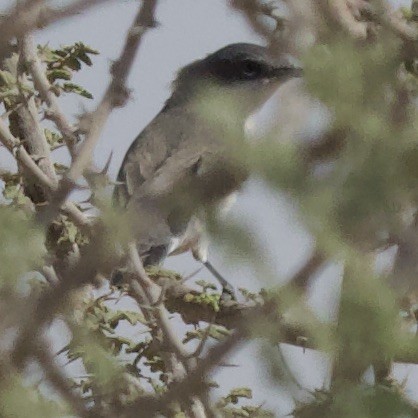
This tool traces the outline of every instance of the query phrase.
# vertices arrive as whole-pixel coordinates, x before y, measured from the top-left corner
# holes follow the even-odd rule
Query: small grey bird
[[[167,256],[189,251],[210,270],[221,283],[224,289],[231,293],[231,287],[217,272],[207,259],[207,240],[205,236],[203,217],[204,208],[210,205],[221,208],[226,205],[248,176],[247,171],[235,157],[226,139],[225,125],[216,123],[216,109],[211,110],[212,117],[208,118],[202,110],[206,92],[224,97],[235,105],[227,124],[239,129],[243,137],[245,121],[253,113],[268,99],[281,84],[293,77],[300,77],[302,71],[287,54],[274,59],[265,47],[246,43],[237,43],[225,47],[181,69],[174,83],[172,94],[161,111],[133,142],[126,154],[119,172],[114,193],[114,203],[133,219],[138,251],[144,266],[160,264]]]

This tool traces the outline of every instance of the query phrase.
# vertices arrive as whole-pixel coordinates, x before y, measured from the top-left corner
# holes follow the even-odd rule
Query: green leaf
[[[64,142],[63,136],[58,133],[48,129],[44,129],[44,133],[47,141],[51,148],[51,150],[53,150],[61,146]]]
[[[72,83],[64,83],[62,87],[65,92],[68,92],[77,94],[81,96],[89,99],[93,99],[93,95],[85,89],[82,87],[76,84]]]
[[[3,190],[3,196],[7,199],[13,200],[13,199],[17,198],[17,197],[21,190],[21,186],[20,183],[14,183],[10,182],[6,184]]]
[[[107,336],[108,340],[110,340],[111,344],[111,350],[112,354],[117,355],[123,351],[124,346],[129,347],[132,345],[132,341],[129,339],[124,337],[118,336]]]
[[[80,51],[77,57],[88,66],[92,66],[92,62],[90,58],[85,52],[81,51]]]
[[[31,204],[31,200],[25,195],[21,177],[18,173],[3,172],[0,176],[1,179],[4,183],[4,187],[2,193],[4,198],[13,202],[11,202],[14,206],[21,207],[27,207]]]
[[[197,285],[202,287],[203,291],[212,290],[217,290],[217,288],[215,284],[208,282],[204,280],[197,280],[196,283]]]
[[[58,175],[62,175],[68,170],[68,166],[67,166],[63,164],[58,163],[54,163],[54,168]]]
[[[55,62],[59,61],[60,57],[57,53],[50,49],[48,45],[38,45],[38,53],[40,57],[41,60],[46,63],[55,63]]]
[[[86,54],[99,55],[100,53],[99,51],[88,46],[83,43],[80,43],[78,44],[80,47]]]
[[[56,256],[61,257],[68,255],[73,249],[73,244],[76,244],[81,247],[88,243],[88,237],[82,234],[75,224],[65,216],[62,216],[52,223],[47,232],[46,243],[48,250],[54,253]]]
[[[247,301],[251,301],[259,303],[262,301],[262,297],[261,297],[260,293],[257,293],[251,292],[248,290],[244,288],[238,288],[239,291]]]
[[[52,83],[59,79],[66,80],[71,80],[72,76],[72,72],[68,69],[64,68],[58,68],[56,69],[48,70],[47,72],[47,76],[48,80]]]
[[[184,344],[196,339],[201,341],[206,335],[211,338],[219,341],[223,340],[225,337],[230,335],[230,331],[222,326],[215,325],[211,325],[203,329],[197,329],[192,331],[188,331],[183,341]],[[208,331],[209,328],[209,333]]]
[[[69,241],[71,243],[75,243],[78,231],[78,229],[75,225],[75,224],[67,220],[63,220],[64,230],[64,232],[60,238],[59,237],[58,243],[65,241]]]
[[[139,323],[146,324],[147,324],[147,322],[143,315],[141,313],[133,311],[116,311],[114,316],[111,321],[112,321],[112,323],[116,321],[116,325],[117,325],[119,321],[124,320],[128,321],[131,325],[135,325]]]
[[[185,302],[186,302],[205,305],[211,306],[215,312],[218,312],[220,308],[219,304],[220,302],[220,295],[218,294],[211,294],[205,293],[195,294],[189,293],[185,295],[184,296],[183,298]]]
[[[76,57],[72,56],[69,56],[65,61],[65,66],[66,66],[75,71],[79,71],[81,69],[81,65],[79,61]]]
[[[161,357],[156,355],[144,362],[145,365],[150,367],[151,372],[155,373],[156,372],[164,372],[165,370],[165,366],[164,362]]]
[[[237,404],[240,398],[252,399],[252,390],[246,387],[240,387],[238,388],[232,389],[226,398],[229,404],[230,403]]]

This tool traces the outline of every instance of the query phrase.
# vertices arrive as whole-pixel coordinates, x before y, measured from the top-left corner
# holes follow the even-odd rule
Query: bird
[[[234,157],[234,151],[228,145],[226,129],[233,127],[244,137],[245,121],[267,101],[281,84],[292,78],[302,76],[302,70],[291,55],[283,53],[273,57],[267,47],[249,43],[234,43],[226,46],[186,66],[179,71],[173,85],[172,93],[160,112],[136,138],[127,151],[118,174],[113,195],[114,205],[133,220],[137,249],[144,266],[160,265],[167,256],[191,251],[194,258],[204,264],[220,283],[225,291],[235,298],[232,287],[213,266],[208,259],[208,239],[205,232],[204,213],[209,206],[219,211],[230,205],[238,191],[249,175],[248,171],[239,159]],[[227,121],[227,127],[222,123],[217,123],[216,108],[211,110],[215,118],[208,118],[202,110],[202,104],[207,99],[208,92],[216,97],[223,97],[235,107]],[[113,274],[114,281],[120,279],[121,269]],[[226,109],[220,108],[218,113],[224,113]]]

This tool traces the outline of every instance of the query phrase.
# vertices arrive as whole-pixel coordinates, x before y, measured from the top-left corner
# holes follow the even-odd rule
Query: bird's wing
[[[172,238],[185,232],[193,212],[193,208],[183,197],[189,195],[183,186],[189,184],[203,155],[208,154],[208,147],[191,137],[188,130],[189,124],[183,130],[175,118],[162,126],[170,127],[169,131],[162,129],[157,119],[146,128],[133,143],[127,153],[118,175],[113,198],[115,205],[125,210],[128,216],[133,219],[135,237],[139,236],[138,249],[144,260],[144,264],[153,264],[166,256],[164,252],[169,250]]]
[[[180,147],[170,156],[154,171],[153,175],[143,181],[135,191],[134,198],[139,199],[157,197],[163,197],[169,195],[190,183],[191,180],[196,178],[198,168],[202,160],[212,153],[204,147],[192,144],[188,144]],[[192,191],[188,190],[186,193]]]
[[[168,111],[162,110],[135,140],[130,147],[126,154],[117,178],[117,183],[114,193],[114,204],[125,209],[133,196],[140,197],[145,189],[154,187],[161,192],[164,188],[167,192],[174,181],[170,181],[170,173],[174,176],[187,169],[189,163],[193,164],[193,155],[198,147],[195,145],[200,142],[200,152],[205,148],[205,143],[214,143],[210,140],[212,135],[211,130],[205,130],[200,122],[196,122],[193,115],[185,114],[176,109]],[[152,182],[154,186],[150,187]]]
[[[190,183],[190,178],[193,174],[194,166],[199,160],[202,151],[194,151],[190,150],[180,150],[166,160],[160,168],[154,172],[152,176],[138,184],[132,189],[128,189],[130,194],[126,209],[128,218],[133,219],[133,234],[138,237],[137,246],[145,265],[159,264],[173,248],[174,241],[181,241],[195,210],[195,205],[188,198],[187,186],[182,186]]]
[[[125,156],[117,177],[117,181],[113,195],[113,201],[115,205],[122,208],[126,208],[131,198],[143,182],[152,176],[156,168],[164,158],[163,149],[153,153],[153,136],[150,129],[145,129],[135,140],[131,145]],[[159,140],[161,149],[164,147],[164,142]]]

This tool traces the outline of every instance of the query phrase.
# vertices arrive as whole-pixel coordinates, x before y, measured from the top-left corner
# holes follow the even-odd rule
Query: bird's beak
[[[292,77],[302,77],[304,72],[302,67],[294,67],[290,69],[289,70],[289,75]]]
[[[284,79],[302,77],[303,75],[303,70],[301,67],[291,66],[288,66],[284,67],[278,67],[274,69],[273,70],[272,74],[274,78],[279,79],[277,80]]]

